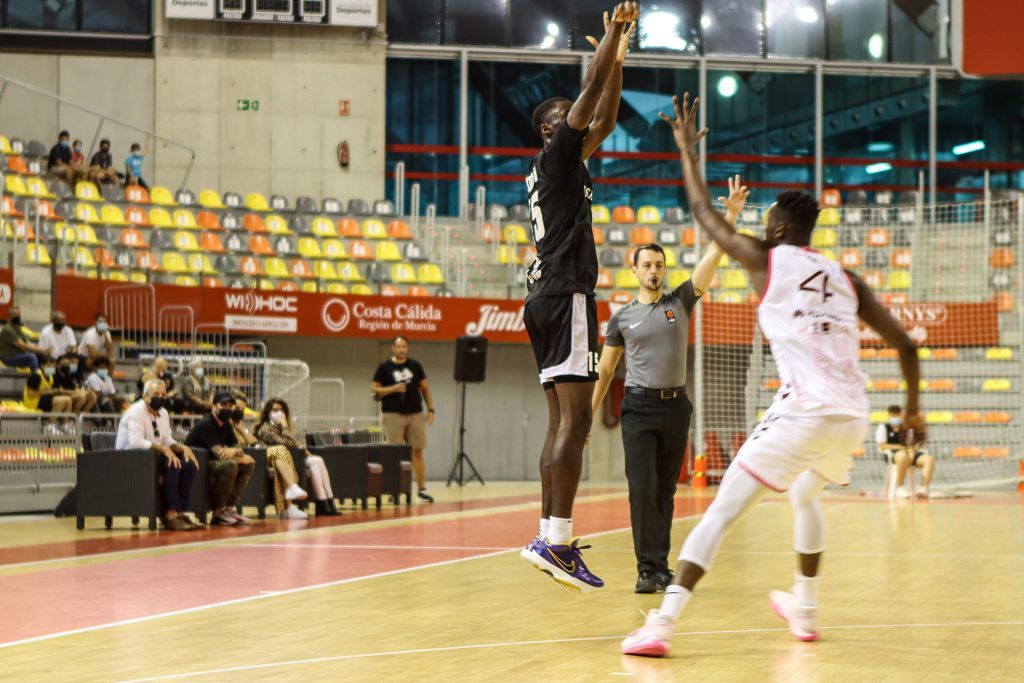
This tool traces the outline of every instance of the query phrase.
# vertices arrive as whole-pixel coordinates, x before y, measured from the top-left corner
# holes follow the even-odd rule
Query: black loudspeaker
[[[457,382],[480,383],[485,380],[486,370],[486,362],[488,341],[485,337],[471,336],[462,336],[457,339],[455,361],[454,378]]]

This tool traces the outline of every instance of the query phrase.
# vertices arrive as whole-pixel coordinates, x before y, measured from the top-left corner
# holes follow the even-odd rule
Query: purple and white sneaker
[[[564,587],[579,592],[587,592],[604,586],[604,581],[592,574],[585,564],[580,551],[591,546],[578,546],[579,539],[575,537],[569,545],[554,545],[543,539],[535,538],[528,547],[523,549],[520,554],[523,559]]]

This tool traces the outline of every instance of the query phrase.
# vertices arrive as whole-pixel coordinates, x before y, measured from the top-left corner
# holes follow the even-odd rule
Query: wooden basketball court
[[[797,643],[767,605],[768,590],[789,587],[794,564],[790,549],[791,515],[784,497],[768,498],[736,529],[681,620],[669,660],[650,660],[620,656],[619,640],[642,622],[641,612],[657,606],[661,597],[634,595],[635,574],[625,492],[620,486],[581,487],[575,526],[594,547],[586,553],[588,564],[608,582],[601,592],[583,595],[568,593],[523,563],[516,552],[535,532],[538,512],[536,484],[498,484],[451,490],[438,488],[438,503],[364,512],[347,509],[341,518],[320,523],[269,521],[246,530],[218,529],[187,535],[129,529],[126,518],[106,532],[97,518],[81,533],[70,519],[0,520],[0,679],[16,681],[299,680],[730,680],[907,680],[1020,679],[1024,634],[1024,497],[1014,493],[981,495],[967,500],[885,502],[844,494],[828,495],[829,549],[824,562],[819,643]],[[714,493],[686,491],[679,493],[672,554]]]

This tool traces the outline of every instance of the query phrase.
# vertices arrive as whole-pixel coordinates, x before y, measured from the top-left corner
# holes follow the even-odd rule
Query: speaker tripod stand
[[[485,485],[484,481],[467,454],[464,447],[465,425],[466,381],[459,382],[461,388],[459,404],[459,449],[450,469],[447,484],[448,488],[456,481],[460,487],[474,479],[479,480],[481,484]],[[465,469],[467,465],[471,472],[469,479],[465,475]]]

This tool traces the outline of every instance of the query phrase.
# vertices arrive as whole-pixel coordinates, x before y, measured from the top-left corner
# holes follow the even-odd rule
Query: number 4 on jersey
[[[826,303],[828,299],[834,295],[828,291],[828,286],[829,276],[821,270],[819,270],[803,281],[798,288],[802,291],[807,291],[822,294],[822,303]],[[823,276],[822,286],[820,290],[809,285],[819,276]]]

